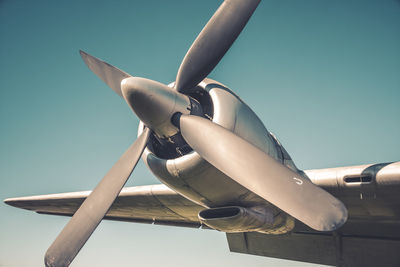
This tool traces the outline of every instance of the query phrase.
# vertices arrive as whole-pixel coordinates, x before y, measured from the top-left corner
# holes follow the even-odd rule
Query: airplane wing
[[[199,228],[201,224],[198,219],[197,215],[200,210],[205,208],[183,197],[163,184],[154,185],[131,187],[123,188],[123,189],[107,213],[104,219],[120,221],[161,224],[175,226],[182,226]],[[91,191],[78,192],[54,194],[5,199],[5,203],[20,208],[34,211],[41,214],[46,214],[72,216]]]
[[[298,221],[292,233],[281,235],[270,235],[253,232],[241,233],[226,233],[230,251],[235,252],[336,266],[366,267],[381,266],[389,267],[400,266],[400,208],[400,162],[379,164],[355,166],[304,171],[313,183],[323,188],[342,201],[348,209],[349,217],[345,225],[334,232],[317,232]],[[106,215],[105,219],[120,221],[161,224],[175,226],[198,227],[207,228],[199,222],[197,215],[199,211],[205,208],[185,198],[163,184],[124,188]],[[72,216],[91,191],[55,194],[7,199],[6,203],[13,206],[46,214]]]
[[[296,232],[286,235],[267,235],[255,232],[250,232],[246,233],[226,233],[229,246],[231,252],[235,252],[276,258],[342,267],[373,267],[377,266],[394,267],[398,267],[400,262],[400,240],[377,237],[355,236],[344,236],[332,233],[330,234],[323,234],[300,232]]]
[[[347,267],[372,267],[376,266],[395,267],[400,267],[400,162],[354,166],[305,171],[308,177],[316,184],[323,188],[342,201],[348,209],[349,218],[344,226],[334,232],[317,232],[297,221],[292,233],[285,235],[269,235],[258,233],[228,233],[227,238],[230,250],[234,252],[322,264]]]

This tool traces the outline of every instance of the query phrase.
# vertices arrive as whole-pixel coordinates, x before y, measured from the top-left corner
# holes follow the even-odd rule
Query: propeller
[[[220,126],[206,119],[197,116],[181,115],[178,123],[183,137],[186,141],[197,153],[211,164],[241,185],[253,192],[305,224],[316,230],[323,231],[331,231],[343,225],[347,218],[347,208],[337,199],[287,167],[283,165],[256,147],[240,137]],[[213,142],[207,141],[211,135],[215,141]]]
[[[261,0],[226,0],[221,5],[200,33],[188,51],[183,60],[177,74],[175,89],[182,93],[188,92],[200,82],[213,70],[236,39],[244,27]]]
[[[80,54],[83,60],[89,68],[93,72],[99,77],[113,90],[119,95],[123,97],[121,89],[121,84],[122,80],[132,76],[125,72],[97,58],[92,56],[81,50],[80,49]]]
[[[146,126],[142,133],[104,177],[73,216],[47,251],[45,258],[45,266],[68,266],[88,239],[109,209],[134,169],[152,133],[162,138],[168,138],[180,132],[187,143],[207,161],[235,181],[314,229],[322,231],[335,230],[347,220],[347,211],[341,202],[297,173],[291,170],[240,137],[206,119],[194,115],[201,115],[201,105],[184,93],[188,93],[212,71],[241,32],[260,1],[261,0],[225,0],[198,36],[184,58],[178,72],[174,89],[154,81],[132,76],[109,64],[80,50],[81,57],[91,70],[119,95],[123,97],[127,103]],[[211,143],[206,142],[211,135],[215,141]]]
[[[72,261],[91,235],[107,212],[131,174],[137,163],[147,143],[151,131],[147,127],[143,132],[121,157],[110,170],[90,194],[73,216],[49,248],[45,256],[45,262],[46,266],[68,266]]]

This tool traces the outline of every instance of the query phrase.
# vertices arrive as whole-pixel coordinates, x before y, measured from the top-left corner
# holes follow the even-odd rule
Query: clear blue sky
[[[222,1],[18,1],[2,0],[0,7],[0,198],[85,190],[92,189],[135,138],[138,121],[124,101],[90,72],[79,57],[79,48],[101,58],[133,75],[149,78],[166,83],[173,81],[181,61],[191,43]],[[235,44],[210,76],[228,86],[253,108],[269,129],[277,135],[300,168],[308,169],[394,161],[400,160],[400,2],[393,0],[284,0],[268,1],[264,0]],[[211,231],[103,221],[71,266],[131,266],[137,261],[136,266],[284,266],[316,266],[307,264],[229,253],[224,234]],[[42,266],[45,251],[65,224],[68,218],[41,215],[0,204],[0,266]],[[141,162],[127,186],[159,183]]]

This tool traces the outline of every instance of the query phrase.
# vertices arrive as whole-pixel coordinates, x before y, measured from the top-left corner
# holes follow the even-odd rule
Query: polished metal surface
[[[184,93],[189,91],[203,80],[213,70],[236,39],[244,27],[261,0],[248,0],[244,1],[238,0],[225,0],[221,5],[195,40],[185,56],[178,71],[176,82],[176,89],[180,92]]]
[[[88,54],[80,49],[80,54],[83,60],[89,68],[94,73],[119,95],[122,97],[121,86],[121,81],[126,78],[132,76],[125,72],[99,59]]]
[[[345,204],[349,212],[349,218],[345,225],[337,231],[324,234],[314,231],[296,221],[296,226],[290,235],[269,235],[258,233],[239,233],[227,235],[230,250],[235,252],[339,266],[340,261],[350,262],[352,266],[369,267],[376,266],[377,261],[387,266],[398,266],[399,260],[396,256],[400,245],[400,173],[400,162],[311,170],[305,171],[315,184],[330,192]],[[168,225],[174,226],[199,228],[201,224],[198,217],[198,213],[206,208],[191,201],[162,184],[156,185],[124,188],[105,216],[109,220]],[[71,216],[77,209],[90,192],[77,192],[5,199],[6,204],[40,213]],[[374,169],[374,178],[390,172],[391,184],[382,183],[372,188],[365,188],[366,184],[354,182],[351,186],[337,182],[346,176],[354,177]],[[355,260],[366,257],[367,261],[355,262]],[[363,192],[363,199],[359,196]],[[274,221],[278,220],[275,215]]]
[[[375,164],[311,170],[305,170],[304,172],[310,174],[313,183],[330,192],[344,203],[348,209],[349,213],[348,222],[339,230],[346,235],[379,236],[387,238],[400,238],[400,190],[400,162],[393,163]],[[199,224],[198,212],[204,210],[206,206],[196,204],[163,184],[157,185],[140,186],[123,188],[116,200],[107,213],[106,218],[133,221],[154,221],[190,222]],[[43,213],[62,215],[72,215],[83,201],[90,193],[90,191],[66,193],[12,198],[6,199],[5,203],[16,207]],[[337,184],[337,171],[354,176],[361,173],[371,167],[376,168],[376,166],[386,166],[380,169],[385,172],[384,168],[390,168],[396,185],[383,184],[373,189],[365,189],[365,184],[357,183],[349,187],[344,184],[333,191],[331,184]],[[311,231],[311,229],[297,224],[295,231]],[[360,198],[360,192],[364,193],[363,199]],[[377,177],[380,171],[376,171]],[[319,183],[323,180],[323,184]]]
[[[127,151],[93,191],[7,199],[7,204],[41,213],[74,216],[47,252],[45,260],[47,266],[68,266],[104,216],[105,219],[181,226],[210,228],[231,233],[227,236],[231,251],[328,264],[360,266],[374,266],[382,260],[386,266],[398,266],[400,259],[392,254],[400,248],[400,162],[307,171],[299,170],[280,142],[270,133],[252,110],[236,95],[224,85],[206,77],[215,67],[240,33],[258,5],[260,0],[225,0],[198,36],[184,58],[178,71],[176,82],[168,86],[149,79],[134,77],[99,59],[80,51],[82,58],[91,70],[126,101],[141,121],[138,140]],[[141,154],[149,169],[168,187],[160,185],[130,188],[121,190],[136,164]],[[362,260],[353,259],[352,250],[357,256],[362,255],[362,249],[375,250]]]
[[[190,114],[191,104],[188,96],[179,93],[164,84],[148,79],[136,77],[131,77],[122,80],[121,84],[123,96],[129,104],[132,109],[145,125],[157,133],[160,137],[168,137],[176,134],[178,130],[171,122],[171,118],[175,113],[179,112],[183,114]]]
[[[181,115],[180,124],[182,135],[189,145],[206,160],[242,186],[255,193],[290,215],[314,229],[321,231],[332,231],[343,225],[347,219],[347,210],[341,202],[325,191],[314,185],[308,180],[294,172],[243,139],[220,126],[200,117],[188,115]],[[217,142],[208,143],[206,137],[212,135]],[[203,128],[198,132],[197,127]]]
[[[161,181],[193,201],[202,205],[209,207],[214,207],[232,204],[251,205],[258,203],[265,205],[269,205],[266,201],[238,184],[200,157],[200,155],[194,151],[184,155],[171,159],[165,159],[158,156],[147,147],[144,152],[142,157],[149,168]],[[210,79],[206,79],[199,84],[199,90],[203,90],[210,95],[213,108],[213,114],[212,121],[218,124],[240,136],[274,158],[278,159],[277,148],[273,139],[261,121],[257,116],[245,103],[222,84]],[[215,140],[211,137],[206,139],[211,143]],[[141,133],[141,125],[138,132]],[[220,190],[222,186],[225,190]]]
[[[104,219],[122,221],[146,223],[186,225],[198,225],[195,227],[200,227],[200,223],[198,219],[198,212],[206,207],[198,205],[183,197],[163,184],[153,185],[130,187],[123,188],[107,213]],[[15,198],[11,198],[4,201],[8,204],[20,208],[34,211],[39,213],[69,216],[73,215],[85,199],[87,198],[91,191],[64,193],[25,197]]]
[[[229,207],[224,207],[207,209],[200,211],[198,216],[200,221],[208,226],[213,229],[229,233],[240,232],[248,232],[252,231],[259,232],[269,233],[270,230],[274,228],[274,216],[271,210],[266,209],[262,207],[258,210],[250,208],[246,208],[237,206],[227,206]]]

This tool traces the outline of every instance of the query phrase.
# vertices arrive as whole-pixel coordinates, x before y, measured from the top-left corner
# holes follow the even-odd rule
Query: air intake
[[[214,229],[219,231],[232,233],[235,232],[241,232],[258,231],[263,232],[266,230],[270,230],[273,226],[273,213],[269,210],[263,209],[263,212],[253,210],[253,209],[236,206],[231,206],[227,207],[224,207],[207,209],[199,212],[198,216],[201,222],[206,225]]]

